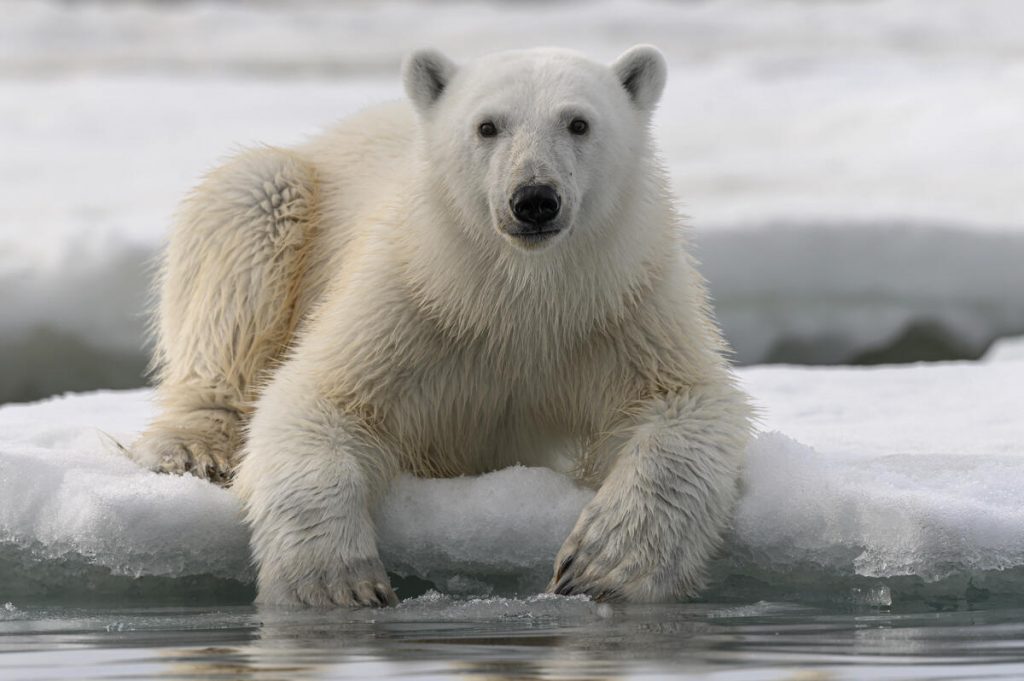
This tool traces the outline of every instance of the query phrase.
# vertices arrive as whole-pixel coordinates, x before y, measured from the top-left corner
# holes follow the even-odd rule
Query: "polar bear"
[[[397,601],[377,551],[372,511],[396,472],[433,476],[473,475],[519,463],[568,470],[597,490],[557,555],[549,591],[611,601],[653,602],[697,594],[737,498],[737,480],[751,430],[750,407],[734,379],[652,141],[651,119],[667,78],[664,58],[651,46],[636,46],[607,67],[560,48],[504,52],[459,66],[435,50],[416,51],[403,65],[408,102],[371,108],[297,149],[257,148],[241,154],[210,174],[186,201],[165,253],[156,321],[158,398],[163,411],[131,450],[138,461],[154,469],[235,483],[251,527],[260,603],[318,606],[389,605]]]

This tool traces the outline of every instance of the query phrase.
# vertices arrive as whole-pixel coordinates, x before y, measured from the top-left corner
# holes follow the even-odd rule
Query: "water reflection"
[[[734,679],[807,679],[864,678],[868,664],[871,678],[904,678],[926,672],[929,678],[1024,677],[1024,612],[1017,610],[925,613],[837,612],[785,604],[638,606],[601,607],[583,600],[550,598],[463,600],[437,596],[414,600],[390,610],[319,612],[234,607],[218,609],[146,609],[111,611],[22,611],[19,618],[0,619],[0,670],[33,670],[31,676],[66,676],[68,671],[129,678],[205,678],[258,679],[390,678],[395,677],[482,679],[604,679],[698,675]]]

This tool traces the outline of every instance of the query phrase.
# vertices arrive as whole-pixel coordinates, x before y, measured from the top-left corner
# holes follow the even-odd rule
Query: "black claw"
[[[567,586],[571,581],[572,578],[570,574],[565,574],[561,578],[556,585],[555,589],[555,593],[561,593],[561,590]]]
[[[555,593],[559,595],[569,596],[573,594],[576,586],[570,581],[565,584],[561,585],[556,589]]]
[[[617,589],[609,588],[611,589],[604,589],[594,594],[587,592],[595,602],[610,602],[619,600],[621,595]]]
[[[564,573],[573,563],[575,559],[575,554],[571,554],[562,561],[556,572],[555,576],[556,580],[561,578]]]
[[[381,606],[387,606],[389,603],[389,599],[387,594],[383,590],[379,588],[375,588],[374,592]]]

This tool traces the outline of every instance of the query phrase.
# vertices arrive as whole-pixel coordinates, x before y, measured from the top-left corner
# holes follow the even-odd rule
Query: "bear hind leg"
[[[165,473],[189,473],[224,485],[230,482],[248,416],[264,377],[288,345],[302,313],[300,297],[305,255],[314,227],[316,180],[313,168],[288,151],[266,148],[243,153],[212,173],[185,202],[167,248],[163,264],[155,327],[157,342],[154,364],[160,413],[131,449],[131,455],[143,466]]]

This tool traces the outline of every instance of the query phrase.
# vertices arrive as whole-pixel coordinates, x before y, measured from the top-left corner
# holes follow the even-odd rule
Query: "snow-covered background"
[[[68,389],[140,386],[147,266],[166,235],[176,203],[202,173],[241,144],[291,144],[367,104],[402,96],[397,72],[402,56],[415,46],[434,45],[463,60],[494,49],[541,44],[570,45],[606,61],[634,42],[655,42],[670,59],[670,81],[657,121],[657,134],[685,213],[689,215],[723,326],[741,362],[862,363],[979,356],[997,336],[1024,332],[1024,79],[1024,4],[1016,0],[724,1],[551,3],[381,2],[25,2],[4,2],[0,45],[0,402],[38,397]]]

